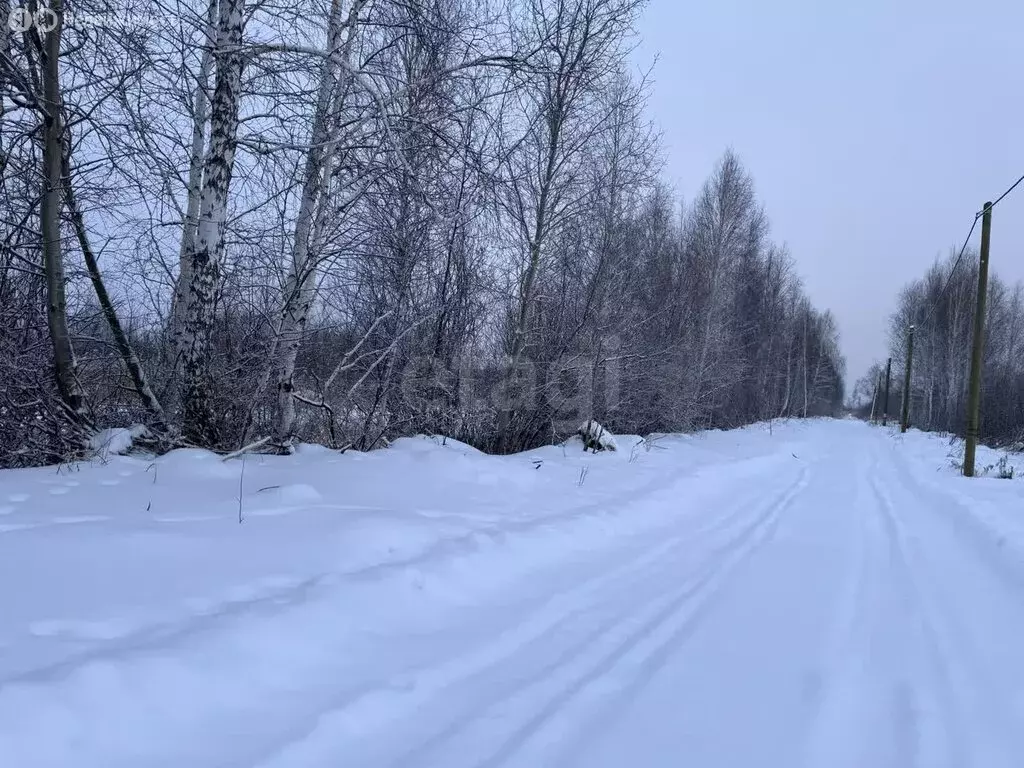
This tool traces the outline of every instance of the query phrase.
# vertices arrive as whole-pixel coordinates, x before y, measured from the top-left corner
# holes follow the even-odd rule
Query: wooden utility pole
[[[901,433],[905,433],[909,427],[910,390],[913,354],[914,334],[915,327],[912,323],[909,328],[909,334],[906,358],[902,400],[901,423]]]
[[[984,340],[984,323],[985,319],[990,243],[992,204],[986,201],[983,210],[983,217],[979,266],[979,279],[975,312],[967,410],[966,441],[963,469],[964,477],[974,477],[976,448],[979,435],[981,382]]]
[[[883,405],[883,418],[882,422],[883,426],[887,426],[888,415],[889,411],[889,401],[891,374],[891,366],[892,358],[888,358],[885,377],[885,381]]]

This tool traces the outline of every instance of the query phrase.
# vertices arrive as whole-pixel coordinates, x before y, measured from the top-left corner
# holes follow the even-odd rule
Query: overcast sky
[[[1002,193],[1024,170],[1024,0],[861,0],[837,3],[820,0],[651,0],[641,23],[642,42],[635,55],[637,66],[655,64],[649,114],[664,134],[668,179],[690,200],[726,147],[733,147],[752,174],[773,225],[773,238],[788,245],[813,302],[836,313],[848,366],[848,388],[874,360],[885,356],[887,322],[902,284],[921,275],[934,259],[962,242],[981,203]],[[1024,279],[1024,185],[993,212],[992,269],[1010,281]]]

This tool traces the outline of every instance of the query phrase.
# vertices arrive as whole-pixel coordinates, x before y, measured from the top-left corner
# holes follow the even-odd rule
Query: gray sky
[[[903,283],[920,276],[934,259],[963,242],[975,212],[1024,173],[1024,0],[973,3],[962,0],[860,0],[840,3],[827,0],[651,0],[640,26],[642,41],[634,59],[643,67],[658,57],[649,114],[664,134],[668,178],[689,201],[726,147],[732,146],[750,170],[772,222],[775,241],[787,243],[812,299],[820,309],[831,308],[839,321],[850,387],[874,359],[885,357],[887,321]],[[992,269],[1011,282],[1024,277],[1024,184],[993,212]]]

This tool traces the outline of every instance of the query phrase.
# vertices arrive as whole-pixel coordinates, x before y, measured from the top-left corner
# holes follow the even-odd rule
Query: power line
[[[945,295],[951,283],[953,277],[962,260],[974,231],[976,228],[978,220],[982,217],[983,213],[977,213],[974,218],[973,222],[956,259],[937,298],[932,304],[927,317],[919,324],[923,326],[930,321],[939,302]]]
[[[962,247],[951,269],[938,298],[940,300],[945,296],[954,275],[961,261],[975,229],[978,221],[984,214],[984,210],[976,213],[970,229]],[[988,208],[993,208],[1012,193],[1016,188],[1024,182],[1024,175],[1022,175],[993,202],[987,205]],[[929,322],[936,306],[934,303],[928,317],[924,321]]]
[[[978,394],[982,361],[981,342],[981,326],[984,314],[985,294],[987,286],[989,237],[992,209],[1010,195],[1024,180],[1023,174],[993,202],[986,202],[982,211],[976,213],[963,244],[936,299],[932,301],[927,315],[919,325],[928,325],[950,286],[953,278],[962,260],[979,219],[985,218],[982,235],[978,296],[974,326],[974,346],[972,350],[971,378],[968,409],[967,440],[964,463],[964,474],[972,477],[974,472],[974,444],[977,439],[978,425]],[[914,334],[916,322],[912,322],[909,328],[903,397],[903,408],[901,420],[901,431],[906,431],[909,421],[910,393]],[[887,368],[886,395],[888,395],[888,379],[889,373]],[[871,407],[874,413],[874,402]]]
[[[961,261],[975,229],[977,225],[978,220],[982,217],[983,213],[977,213],[973,221],[967,236],[951,269],[944,286],[940,293],[940,298],[944,296],[951,282],[953,276]]]
[[[963,258],[978,221],[984,214],[984,210],[976,213],[969,231],[940,292],[937,298],[932,304],[928,314],[918,325],[923,326],[930,322],[939,302],[944,297]],[[999,196],[994,202],[987,204],[987,208],[993,208],[1006,198],[1019,186],[1024,182],[1024,175],[1022,175]]]
[[[1019,179],[1010,186],[995,202],[991,203],[991,207],[993,207],[999,203],[1011,193],[1013,192],[1015,188],[1021,184],[1024,180],[1024,174]],[[981,216],[982,214],[978,212],[977,216]]]

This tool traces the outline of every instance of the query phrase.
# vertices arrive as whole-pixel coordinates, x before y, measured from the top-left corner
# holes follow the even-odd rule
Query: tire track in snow
[[[332,702],[329,708],[315,713],[316,722],[308,723],[281,742],[281,748],[285,749],[313,734],[321,723],[329,719],[340,721],[349,713],[356,715],[363,709],[374,713],[386,711],[386,715],[370,716],[373,726],[382,728],[392,721],[415,717],[417,712],[428,706],[431,698],[457,685],[468,685],[481,678],[486,678],[503,668],[507,660],[534,646],[548,646],[552,640],[569,636],[574,642],[559,650],[554,660],[549,660],[529,679],[536,679],[552,672],[583,649],[592,640],[589,635],[580,640],[572,634],[580,619],[588,615],[607,595],[610,588],[615,587],[616,593],[632,591],[659,571],[662,559],[676,554],[689,543],[689,536],[675,536],[640,557],[549,598],[534,617],[501,634],[497,641],[489,641],[452,662],[426,665],[403,671],[401,677],[411,681],[399,692],[381,680],[349,692],[340,700]],[[467,707],[469,718],[478,712],[476,704]],[[429,738],[416,749],[421,749],[434,739]],[[617,616],[609,621],[608,626],[618,620]]]
[[[1015,768],[1019,766],[1022,744],[1018,734],[1021,724],[1005,707],[993,703],[991,694],[1001,690],[1000,680],[990,674],[986,650],[976,644],[964,622],[963,614],[994,594],[1018,591],[1007,578],[1007,573],[978,550],[979,541],[967,535],[970,546],[961,546],[964,536],[958,535],[955,516],[940,514],[933,508],[947,502],[960,506],[937,491],[922,488],[901,458],[899,471],[892,471],[889,486],[902,489],[907,498],[901,508],[915,514],[917,536],[910,536],[907,524],[901,521],[889,496],[886,508],[900,556],[926,619],[934,646],[947,662],[946,684],[954,701],[958,732],[968,754],[950,765],[982,765],[988,768]],[[996,585],[968,580],[971,569],[992,579]],[[953,545],[942,550],[946,556],[940,564],[933,560],[940,542]],[[966,568],[952,554],[969,555]],[[1009,606],[1020,614],[1019,603],[1014,599]],[[931,547],[920,547],[919,541],[927,541]],[[950,574],[955,574],[956,581],[950,581]]]
[[[956,538],[969,544],[979,562],[984,562],[993,575],[998,577],[1009,591],[1016,593],[1024,592],[1024,568],[1019,558],[1015,558],[1012,551],[998,546],[995,532],[976,516],[969,503],[970,497],[956,496],[920,482],[915,476],[914,467],[897,451],[892,452],[907,491],[919,498],[927,498],[935,508],[952,507],[952,510],[941,512],[935,509],[931,516],[952,532]]]
[[[263,768],[276,765],[315,764],[319,758],[302,758],[310,751],[320,755],[320,742],[325,739],[344,744],[370,733],[374,743],[389,748],[393,746],[380,736],[392,725],[402,722],[405,730],[415,732],[438,711],[432,699],[454,687],[466,686],[469,690],[459,717],[472,718],[480,714],[471,684],[481,679],[493,686],[493,675],[501,676],[505,663],[525,650],[539,647],[555,657],[546,659],[527,679],[533,681],[552,673],[585,649],[592,639],[590,635],[577,637],[578,625],[614,587],[615,594],[629,594],[660,570],[659,560],[676,554],[686,546],[689,537],[674,537],[636,561],[578,585],[547,600],[536,616],[502,633],[498,640],[489,642],[438,666],[430,664],[402,671],[398,677],[408,682],[397,687],[382,678],[336,697],[277,739],[258,764]],[[429,749],[452,735],[460,726],[456,717],[455,724],[438,732],[428,726],[412,752]],[[501,680],[501,684],[510,690],[524,684],[518,668],[514,668],[516,680]],[[606,630],[620,619],[612,615],[604,625]],[[420,764],[418,756],[409,753],[413,765]],[[338,746],[337,752],[350,752],[345,746]]]
[[[573,588],[547,601],[532,619],[505,634],[497,643],[489,643],[474,653],[468,663],[464,658],[436,669],[422,668],[410,674],[421,677],[421,684],[413,691],[406,692],[405,701],[397,701],[378,685],[362,691],[363,701],[335,702],[327,713],[319,712],[315,723],[307,725],[301,733],[293,733],[280,748],[290,754],[305,740],[315,740],[317,736],[344,721],[346,714],[362,708],[374,710],[382,705],[374,700],[384,694],[387,701],[387,721],[407,718],[418,724],[423,721],[414,714],[428,705],[432,697],[460,686],[469,690],[461,697],[468,703],[459,714],[450,716],[454,723],[438,731],[428,728],[415,752],[440,743],[455,733],[461,720],[470,720],[480,715],[480,707],[494,704],[501,696],[492,694],[481,703],[473,685],[504,669],[507,660],[540,645],[548,654],[544,664],[529,680],[536,680],[549,674],[583,651],[593,642],[594,631],[579,637],[579,620],[593,610],[593,606],[607,601],[609,586],[632,595],[662,569],[662,561],[680,551],[696,547],[702,538],[729,531],[748,511],[741,505],[736,505],[725,516],[715,516],[709,523],[675,537],[668,547],[657,546],[653,557],[644,555]],[[621,621],[620,615],[614,612],[605,618],[599,632],[608,632]],[[521,680],[504,683],[506,699],[526,684]],[[638,611],[658,596],[653,595],[646,603],[636,606]],[[550,658],[550,647],[559,649],[554,658]],[[567,636],[572,642],[565,645]]]
[[[877,446],[866,443],[858,452],[872,460],[857,471],[855,498],[842,508],[856,521],[856,560],[838,606],[835,628],[825,654],[825,675],[817,711],[813,713],[804,738],[803,763],[808,768],[861,768],[866,765],[900,767],[923,765],[931,768],[951,758],[950,767],[960,768],[957,737],[947,738],[958,723],[951,686],[942,684],[948,665],[935,640],[934,630],[921,610],[919,598],[893,528],[891,499],[878,478],[883,474]],[[922,710],[922,705],[937,705],[936,711]]]
[[[481,756],[472,765],[498,765],[544,729],[550,721],[608,680],[608,675],[633,653],[638,657],[636,676],[646,680],[664,660],[668,650],[687,634],[732,572],[769,540],[782,511],[807,483],[807,467],[801,467],[797,478],[767,504],[750,504],[762,492],[756,491],[731,505],[723,521],[709,528],[706,539],[723,532],[731,535],[710,550],[689,531],[675,549],[706,553],[690,578],[667,596],[657,590],[638,603],[634,583],[620,584],[611,603],[607,592],[597,595],[596,605],[605,607],[596,626],[577,629],[572,643],[564,646],[564,636],[580,616],[594,615],[591,605],[583,606],[524,645],[516,647],[475,672],[417,696],[415,705],[432,712],[431,698],[447,696],[465,702],[457,712],[447,712],[448,725],[438,730],[428,728],[427,737],[400,756],[378,763],[362,759],[359,764],[417,766],[429,761],[462,764],[474,745]],[[486,686],[511,658],[521,655],[529,660],[538,646],[563,644],[562,648],[525,679],[505,680],[498,690]],[[352,753],[337,735],[331,736],[331,721],[339,724],[344,711],[336,711],[309,734],[307,748],[318,754]],[[636,573],[638,586],[668,583],[664,574],[676,577],[671,568],[673,549],[668,549],[642,573]],[[513,728],[497,751],[493,753],[494,723]],[[623,615],[621,596],[634,602]],[[282,752],[293,757],[301,742]],[[732,521],[750,519],[754,521],[737,528]],[[381,741],[372,734],[368,738],[371,747]],[[547,702],[537,713],[537,698]],[[411,715],[413,706],[400,710]],[[490,691],[485,697],[478,694],[481,689]],[[628,687],[617,683],[615,689]]]
[[[920,741],[923,734],[918,729],[915,734],[917,741],[914,750],[915,764],[921,764],[923,750],[934,750],[935,754],[929,757],[927,765],[934,765],[939,756],[952,768],[979,764],[967,757],[967,738],[964,730],[965,714],[957,694],[964,690],[965,677],[952,664],[956,655],[944,644],[942,633],[937,629],[933,607],[924,592],[919,578],[908,556],[905,530],[898,518],[890,495],[879,481],[877,472],[869,478],[872,491],[878,503],[877,509],[884,526],[892,558],[893,571],[899,573],[908,597],[907,609],[915,611],[912,616],[899,617],[906,621],[912,620],[918,626],[937,689],[929,690],[931,683],[918,681],[921,687],[918,691],[919,705],[926,703],[926,696],[934,696],[939,711],[935,712],[939,727],[934,730],[944,736],[945,746]],[[889,485],[900,481],[893,472]],[[906,763],[898,759],[891,764],[895,767]]]
[[[871,573],[869,551],[870,538],[866,515],[860,513],[856,503],[863,500],[855,491],[854,503],[849,512],[855,521],[853,535],[855,551],[852,571],[845,581],[827,645],[822,659],[825,669],[812,699],[817,706],[804,739],[804,764],[809,768],[837,768],[850,761],[848,732],[850,725],[858,716],[858,710],[864,706],[858,688],[867,666],[865,642],[868,636],[873,606],[873,591],[870,584]],[[858,490],[870,487],[868,479],[875,469],[875,462],[860,470],[853,487]]]
[[[764,526],[756,532],[756,536],[731,563],[719,564],[711,578],[715,583],[701,594],[695,595],[689,606],[681,606],[670,619],[680,619],[663,623],[665,632],[652,632],[648,635],[654,638],[650,647],[635,654],[635,672],[624,678],[624,684],[603,693],[604,702],[599,702],[596,712],[584,731],[577,733],[569,746],[561,748],[566,755],[580,743],[601,732],[606,724],[614,721],[619,714],[627,709],[675,655],[682,652],[686,641],[714,607],[714,599],[738,576],[740,571],[760,552],[772,543],[777,533],[782,517],[809,484],[811,474],[808,465],[802,465],[799,471],[797,479],[775,498],[769,506]],[[689,607],[688,613],[681,609]]]
[[[408,570],[402,563],[362,571],[354,580],[332,574],[307,580],[298,588],[281,590],[269,605],[262,601],[240,604],[233,616],[215,615],[155,634],[134,635],[106,645],[74,661],[24,676],[0,690],[0,710],[23,713],[16,720],[29,728],[12,727],[3,743],[28,755],[42,722],[25,714],[23,705],[44,689],[63,690],[62,698],[82,702],[102,695],[108,698],[96,711],[82,710],[76,722],[76,752],[83,760],[105,754],[107,765],[121,765],[128,754],[108,753],[121,726],[104,715],[130,704],[137,742],[147,744],[145,753],[133,752],[132,765],[146,764],[144,758],[168,761],[178,754],[182,763],[251,766],[266,752],[259,746],[273,743],[280,719],[308,718],[311,709],[337,693],[338,683],[343,685],[353,665],[342,656],[335,662],[323,655],[330,646],[344,647],[353,637],[345,621],[324,621],[328,614],[344,613],[348,605],[366,600],[362,584],[375,593],[383,581],[408,579]],[[612,519],[643,510],[645,521],[630,524],[629,541],[662,536],[681,520],[666,501],[652,496],[634,500],[634,507],[599,516]],[[214,754],[196,753],[192,736],[212,730],[235,731],[256,716],[251,707],[267,720],[259,732]],[[147,692],[172,680],[177,697],[208,700],[195,714],[178,710],[169,719],[160,701],[150,700]],[[596,540],[598,552],[613,564],[627,547],[609,531]],[[556,526],[549,517],[524,529],[561,535],[577,530],[574,525]],[[283,680],[274,659],[295,653],[309,658],[292,665],[294,674]],[[324,631],[314,638],[289,635],[287,625],[300,627],[318,623]],[[248,635],[260,637],[264,630],[283,641],[274,647],[246,644]],[[209,670],[206,660],[223,653],[225,658],[245,654],[236,663]],[[477,553],[481,546],[474,540],[445,552],[446,556]],[[783,462],[773,461],[748,465],[768,474]],[[51,743],[48,754],[54,754],[71,749],[69,741]],[[584,529],[593,532],[608,528],[600,518]],[[242,669],[253,671],[244,681],[244,690],[237,685]],[[450,558],[425,560],[448,566]],[[690,525],[695,517],[687,513],[682,519]],[[296,695],[302,692],[302,706],[296,707]],[[511,576],[521,579],[527,574],[517,571]],[[569,517],[582,516],[575,509]]]
[[[282,612],[309,599],[314,592],[330,582],[330,575],[317,575],[306,579],[296,580],[282,587],[264,588],[258,596],[235,600],[222,598],[207,610],[190,614],[182,620],[151,623],[140,628],[114,634],[92,648],[69,655],[59,661],[0,678],[0,692],[5,686],[40,684],[67,677],[82,668],[94,663],[120,659],[127,655],[149,655],[166,647],[182,643],[192,636],[214,631],[226,622],[239,621],[257,615]],[[94,626],[103,626],[104,622],[88,622]],[[36,635],[30,625],[29,632]]]
[[[658,476],[627,494],[610,496],[600,502],[592,502],[568,508],[554,514],[473,527],[456,536],[443,538],[413,556],[349,570],[344,569],[311,575],[285,587],[263,590],[263,594],[243,600],[218,599],[208,609],[172,619],[148,624],[97,643],[92,647],[72,654],[56,662],[0,678],[2,684],[31,684],[64,677],[89,664],[122,658],[131,654],[152,654],[164,647],[179,645],[196,636],[221,630],[225,624],[240,624],[250,617],[283,612],[324,595],[341,583],[353,585],[372,584],[384,578],[397,577],[407,570],[482,550],[481,543],[497,544],[519,535],[538,532],[598,516],[613,519],[623,516],[622,502],[628,498],[633,506],[671,490],[681,480],[677,475],[669,479]],[[743,459],[733,463],[733,469],[743,472],[782,461],[779,456],[767,455]],[[671,524],[672,520],[656,514],[657,519],[649,527],[653,529]],[[29,523],[6,526],[11,530],[41,526]],[[702,468],[682,478],[688,480],[699,476]],[[7,529],[0,524],[0,533]]]
[[[956,534],[957,518],[942,506],[943,494],[918,480],[888,439],[878,439],[864,446],[874,459],[862,482],[872,497],[860,510],[866,546],[861,589],[841,654],[831,654],[837,660],[821,709],[808,734],[807,768],[860,768],[864,765],[894,766],[1010,768],[1019,764],[1020,744],[1011,746],[1015,731],[1012,716],[989,699],[999,681],[985,675],[985,649],[971,644],[963,616],[965,595],[972,607],[990,591],[1008,587],[997,567],[991,569],[992,583],[963,585],[959,582],[967,575],[956,555],[978,555],[977,541],[962,542]]]

